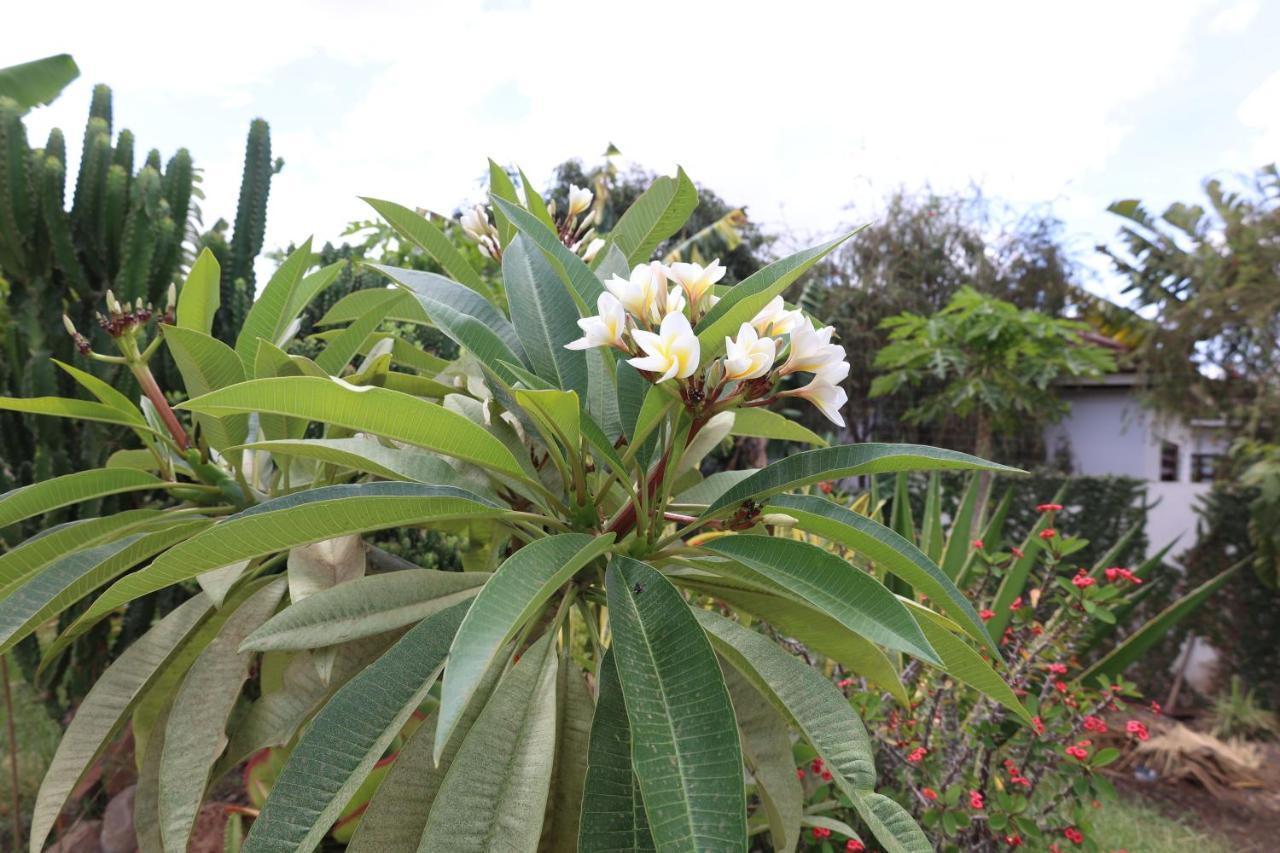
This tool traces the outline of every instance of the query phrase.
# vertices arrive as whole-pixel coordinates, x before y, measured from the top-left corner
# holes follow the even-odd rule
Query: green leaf
[[[959,630],[954,624],[923,606],[908,602],[921,628],[942,661],[941,668],[954,678],[972,687],[1012,711],[1026,723],[1031,724],[1031,716],[1010,686],[975,649],[952,633],[952,628]]]
[[[46,396],[48,397],[20,398],[0,397],[0,409],[30,414],[99,422],[126,426],[136,430],[141,429],[154,432],[149,426],[138,423],[136,417],[131,417],[115,406],[98,402],[69,398]]]
[[[637,265],[648,261],[658,245],[682,228],[698,204],[697,189],[682,168],[678,167],[676,177],[659,176],[624,213],[608,236],[609,241],[623,252],[629,265]]]
[[[214,761],[227,745],[226,724],[250,670],[252,654],[237,652],[242,638],[263,622],[277,607],[286,585],[278,580],[262,588],[236,609],[213,640],[193,663],[175,697],[167,717],[159,775],[158,809],[161,835],[166,853],[186,853]]]
[[[741,737],[744,760],[755,782],[758,794],[765,808],[775,851],[794,851],[799,840],[801,816],[804,804],[804,794],[796,773],[791,741],[786,722],[745,677],[732,667],[722,663],[722,672],[731,695]]]
[[[242,362],[233,349],[206,333],[187,328],[161,325],[165,341],[181,374],[188,396],[196,397],[224,387],[244,382],[246,378]],[[221,418],[197,413],[196,418],[212,447],[223,452],[246,439],[249,427],[248,415],[234,415]]]
[[[429,484],[448,482],[457,484],[482,497],[494,500],[487,478],[474,469],[460,471],[439,455],[410,448],[388,447],[376,440],[368,438],[342,438],[338,439],[286,439],[258,442],[242,445],[238,449],[266,451],[281,456],[311,459],[369,473],[387,479]]]
[[[394,303],[394,298],[386,298],[359,317],[329,341],[325,348],[316,358],[316,364],[329,375],[341,375],[348,364],[359,352],[364,343],[386,318]]]
[[[350,324],[376,305],[381,305],[385,299],[392,299],[388,316],[390,320],[430,326],[430,319],[412,293],[398,286],[390,285],[381,288],[375,287],[353,291],[335,302],[315,324],[319,327]]]
[[[522,169],[516,168],[521,179],[525,200],[525,208],[542,221],[544,225],[552,229],[556,227],[546,203]]]
[[[940,496],[940,483],[937,471],[930,473],[928,477],[925,502],[921,524],[920,548],[935,564],[941,559],[943,551],[943,537],[942,514]]]
[[[735,420],[731,431],[732,435],[758,437],[811,444],[824,447],[828,444],[826,440],[802,425],[779,414],[763,408],[742,408],[734,410]]]
[[[864,792],[852,798],[855,808],[887,853],[931,853],[935,849],[924,833],[905,809],[892,799],[874,792]]]
[[[455,637],[442,687],[435,750],[437,762],[466,706],[472,700],[482,678],[501,649],[516,636],[522,627],[542,610],[552,595],[589,562],[607,551],[613,545],[613,534],[598,537],[577,533],[565,533],[537,540],[521,548],[501,564],[479,593]]]
[[[504,671],[511,655],[509,651],[487,672],[480,693],[484,698],[472,703],[440,762],[433,765],[432,756],[436,718],[432,716],[419,727],[377,791],[348,848],[348,853],[376,853],[416,849],[442,782],[464,740],[482,711]]]
[[[681,595],[664,576],[646,564],[615,555],[605,575],[614,650],[633,740],[632,754],[650,828],[657,848],[666,851],[740,851],[745,847],[746,827],[741,751],[729,695],[710,644]]]
[[[422,703],[444,664],[448,646],[470,602],[462,602],[419,623],[379,659],[343,686],[317,715],[289,757],[245,843],[245,853],[288,851],[303,853],[314,849],[413,711]]]
[[[1179,599],[1151,619],[1078,677],[1078,681],[1096,683],[1101,676],[1118,677],[1134,662],[1140,658],[1156,643],[1167,635],[1179,622],[1196,609],[1227,582],[1242,566],[1248,563],[1247,559],[1228,568]]]
[[[973,638],[987,646],[995,656],[999,656],[998,648],[986,632],[985,627],[969,600],[958,590],[950,578],[910,541],[873,520],[828,500],[816,496],[783,494],[772,498],[765,511],[782,513],[794,517],[801,529],[853,549],[874,561],[877,567],[894,574],[929,597],[933,605],[953,611],[952,615]]]
[[[452,761],[432,807],[418,849],[419,853],[447,850],[460,852],[505,850],[535,853],[540,838],[553,765],[556,739],[556,685],[557,661],[552,634],[548,634],[526,651],[498,685]]]
[[[499,440],[470,420],[439,405],[399,392],[371,386],[357,387],[319,377],[286,377],[251,380],[218,390],[182,404],[181,408],[219,416],[256,412],[311,420],[399,440],[519,477],[523,473],[514,456]]]
[[[519,208],[519,199],[515,186],[507,172],[493,160],[489,158],[489,168],[490,182],[489,191],[491,195],[505,200]],[[517,231],[497,205],[493,205],[493,212],[495,226],[499,233],[500,244],[505,249]]]
[[[982,511],[977,505],[980,489],[981,475],[969,478],[969,483],[961,500],[956,514],[950,525],[950,532],[947,539],[941,566],[947,577],[953,579],[958,578],[972,548],[972,536],[974,518]],[[989,647],[995,648],[994,644],[988,643]]]
[[[242,649],[256,651],[310,649],[339,644],[413,624],[437,612],[474,597],[491,575],[479,572],[451,572],[413,569],[367,576],[324,590],[292,604],[245,639]]]
[[[702,360],[706,363],[723,352],[725,336],[734,337],[742,323],[750,321],[768,302],[781,293],[822,258],[850,237],[851,233],[816,247],[797,253],[766,266],[731,288],[699,322],[698,335]]]
[[[577,850],[585,786],[591,727],[595,706],[583,674],[567,655],[562,658],[557,680],[556,703],[557,708],[555,761],[539,850],[552,853]]]
[[[289,306],[306,270],[312,263],[310,237],[303,244],[292,252],[279,267],[253,303],[236,340],[235,350],[242,360],[246,374],[252,373],[260,339],[275,345],[280,345],[282,336],[294,318],[289,312]]]
[[[502,259],[503,278],[515,331],[535,373],[561,390],[576,391],[584,400],[587,392],[587,367],[585,352],[566,349],[565,345],[582,336],[577,324],[578,310],[568,291],[541,251],[535,248],[522,236],[517,236],[504,251]]]
[[[638,781],[633,768],[631,732],[613,649],[606,650],[601,666],[598,700],[592,722],[587,757],[588,766],[585,787],[592,795],[584,797],[577,850],[581,853],[623,853],[655,850]]]
[[[559,437],[569,453],[577,454],[580,443],[582,419],[578,393],[572,391],[548,390],[522,390],[515,390],[513,395],[517,403],[547,434]]]
[[[125,651],[96,682],[78,709],[62,738],[40,788],[33,811],[29,847],[32,853],[39,853],[72,791],[123,726],[133,705],[177,650],[183,639],[210,611],[210,602],[200,594],[173,611]]]
[[[486,289],[483,279],[436,225],[416,212],[393,202],[361,197],[405,239],[428,254],[456,281],[483,295]]]
[[[115,494],[152,489],[164,488],[171,485],[145,472],[131,469],[109,469],[105,468],[84,471],[65,475],[18,488],[0,495],[0,529],[22,520],[73,504]]]
[[[904,605],[877,580],[828,551],[804,542],[767,536],[739,534],[715,539],[701,546],[706,550],[728,558],[734,562],[714,565],[714,569],[731,577],[744,576],[749,580],[782,590],[835,619],[847,628],[874,642],[907,652],[928,662],[939,663],[938,658]]]
[[[0,655],[5,653],[47,621],[73,605],[93,590],[142,561],[207,526],[211,522],[196,519],[149,535],[141,533],[64,556],[25,581],[8,589],[0,603]]]
[[[0,556],[0,600],[5,598],[9,589],[30,575],[60,558],[80,549],[94,546],[128,533],[139,527],[146,525],[161,514],[159,510],[144,509],[124,511],[107,517],[82,519],[58,525],[26,540]]]
[[[70,376],[102,402],[117,409],[134,427],[139,436],[145,441],[149,439],[147,422],[141,411],[131,400],[108,383],[92,374],[53,358],[53,363]]]
[[[819,672],[786,652],[769,638],[709,611],[695,610],[698,621],[714,644],[716,651],[746,677],[803,736],[813,746],[846,794],[873,788],[876,783],[874,756],[865,727],[839,689]]]
[[[214,316],[220,306],[220,267],[211,250],[206,247],[200,252],[179,292],[176,317],[178,327],[210,336]]]
[[[804,451],[787,457],[766,467],[721,495],[703,514],[704,519],[748,499],[757,499],[819,481],[868,474],[937,469],[958,470],[987,470],[1005,473],[1022,473],[1016,469],[983,460],[970,455],[921,445],[899,444],[859,444],[837,446]]]
[[[579,257],[562,244],[557,235],[535,216],[519,206],[494,195],[492,199],[496,215],[499,211],[514,225],[517,230],[541,250],[555,272],[567,286],[581,316],[588,316],[596,305],[598,296],[605,290],[597,277]]]
[[[674,580],[701,592],[724,600],[737,609],[744,611],[772,625],[786,636],[795,638],[812,650],[829,658],[853,673],[867,679],[880,689],[888,692],[904,707],[910,704],[907,694],[899,679],[899,673],[894,663],[880,647],[847,628],[831,617],[802,603],[775,593],[734,585],[726,581],[711,583],[678,575]]]
[[[450,486],[428,486],[404,483],[373,483],[322,487],[266,501],[230,517],[162,554],[147,568],[119,580],[96,600],[79,621],[88,622],[129,601],[208,571],[243,560],[342,535],[436,521],[499,517],[503,510],[470,493]]]
[[[12,98],[25,111],[37,106],[52,103],[66,87],[79,76],[80,72],[71,55],[63,53],[0,69],[0,96]]]

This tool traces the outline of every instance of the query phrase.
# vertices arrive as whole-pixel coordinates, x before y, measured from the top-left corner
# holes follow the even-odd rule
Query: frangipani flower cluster
[[[597,300],[597,315],[578,320],[583,336],[565,346],[572,350],[612,347],[628,355],[627,362],[656,383],[676,380],[686,402],[723,411],[736,406],[766,406],[779,397],[793,396],[808,400],[836,425],[845,426],[840,410],[848,399],[842,384],[850,370],[843,348],[831,342],[833,327],[815,328],[802,312],[788,309],[780,296],[774,298],[732,337],[725,336],[725,354],[704,365],[695,328],[717,301],[713,287],[727,272],[717,259],[705,267],[695,263],[649,263],[636,266],[626,279],[614,274]],[[806,385],[779,391],[780,384],[788,375],[812,374]]]
[[[556,223],[556,233],[562,243],[589,263],[606,243],[603,239],[596,237],[594,225],[598,212],[591,207],[595,196],[590,190],[571,184],[568,193],[568,209],[563,219]],[[500,236],[496,228],[489,220],[489,213],[483,205],[476,205],[460,213],[459,223],[468,237],[477,243],[482,253],[491,259],[500,260],[502,252]],[[546,204],[548,214],[554,219],[556,215],[555,202]],[[579,218],[586,211],[586,215]]]

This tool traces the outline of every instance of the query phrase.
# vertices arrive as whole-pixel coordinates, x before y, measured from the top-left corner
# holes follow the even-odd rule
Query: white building
[[[1050,462],[1068,459],[1071,473],[1083,475],[1120,475],[1147,481],[1149,501],[1156,504],[1148,512],[1147,534],[1149,555],[1180,536],[1173,555],[1194,544],[1197,518],[1195,508],[1199,497],[1209,491],[1216,467],[1226,454],[1227,442],[1221,421],[1177,421],[1160,416],[1141,405],[1135,373],[1119,373],[1096,379],[1071,380],[1062,385],[1061,398],[1070,406],[1067,416],[1045,429],[1045,442]]]

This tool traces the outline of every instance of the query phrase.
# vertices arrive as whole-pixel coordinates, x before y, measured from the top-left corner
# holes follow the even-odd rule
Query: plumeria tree
[[[142,595],[194,581],[200,591],[154,626],[105,673],[72,720],[39,794],[29,846],[37,852],[109,743],[130,725],[141,763],[135,815],[145,849],[184,850],[210,786],[251,757],[251,794],[266,797],[243,844],[250,851],[310,851],[331,831],[356,850],[744,850],[750,835],[767,832],[776,850],[795,850],[803,827],[824,821],[805,807],[791,752],[799,740],[823,759],[838,798],[857,816],[848,838],[866,833],[887,850],[924,853],[931,844],[900,803],[878,791],[875,758],[863,723],[837,687],[780,638],[800,632],[813,652],[851,666],[896,672],[902,654],[945,672],[988,673],[1001,654],[974,608],[929,556],[886,527],[808,491],[813,484],[844,476],[929,469],[1010,470],[965,454],[912,445],[833,446],[768,407],[783,395],[808,400],[839,423],[846,361],[830,330],[780,299],[787,287],[846,237],[777,261],[729,289],[719,286],[720,264],[653,264],[649,255],[688,215],[678,179],[661,178],[604,234],[591,234],[590,198],[579,190],[559,215],[526,182],[522,197],[502,174],[491,187],[491,207],[468,211],[463,226],[502,267],[502,288],[491,287],[429,220],[393,202],[369,201],[403,239],[431,255],[448,274],[375,265],[394,286],[351,292],[326,315],[350,318],[313,359],[285,354],[299,312],[334,279],[336,268],[312,269],[309,243],[292,253],[261,292],[232,348],[209,337],[218,277],[206,255],[177,294],[172,314],[111,303],[103,319],[119,351],[83,357],[124,359],[137,375],[160,346],[171,351],[187,385],[135,402],[70,365],[64,367],[94,399],[2,399],[2,407],[127,425],[140,443],[108,464],[0,496],[0,526],[106,494],[136,494],[137,510],[52,528],[0,557],[0,653],[75,606],[59,633],[41,632],[45,667],[57,662],[71,640]],[[453,532],[474,544],[465,573],[410,568],[361,540],[368,531],[413,527]],[[698,461],[728,434],[791,440],[814,446],[764,468],[701,476]],[[460,357],[447,363],[400,339],[369,336],[386,318],[431,325],[458,344]],[[889,592],[885,572],[927,595],[932,610]],[[875,574],[843,556],[857,552],[875,561]]]

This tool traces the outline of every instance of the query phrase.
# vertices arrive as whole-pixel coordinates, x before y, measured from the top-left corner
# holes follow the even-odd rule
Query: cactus
[[[94,331],[92,309],[109,287],[122,299],[161,303],[170,285],[181,280],[197,249],[207,243],[223,242],[225,329],[239,328],[253,295],[253,262],[262,246],[271,175],[280,168],[271,158],[269,126],[259,118],[251,125],[235,232],[227,245],[219,226],[201,235],[194,197],[196,174],[190,152],[181,148],[165,162],[157,149],[142,155],[131,130],[113,131],[112,92],[105,84],[94,87],[84,132],[82,155],[73,188],[68,186],[66,141],[61,130],[51,130],[43,149],[30,146],[23,120],[27,107],[0,95],[0,395],[76,394],[72,381],[49,362],[50,357],[70,363],[77,359],[71,340],[60,331],[59,316],[65,312],[81,330]],[[106,428],[37,420],[4,411],[0,415],[0,492],[43,477],[101,463],[119,437]],[[114,382],[113,366],[94,364],[92,372]],[[159,360],[155,369],[161,380],[178,375]],[[121,390],[132,394],[129,377],[118,377]]]
[[[226,222],[220,221],[207,237],[206,245],[213,250],[221,266],[221,310],[215,319],[214,334],[230,343],[243,323],[255,291],[254,261],[261,251],[265,234],[267,204],[272,176],[284,166],[281,159],[272,160],[269,126],[263,119],[255,119],[251,124],[246,147],[245,163],[234,228],[229,243],[225,239]]]

